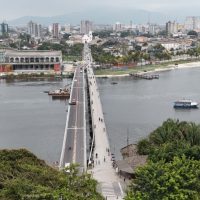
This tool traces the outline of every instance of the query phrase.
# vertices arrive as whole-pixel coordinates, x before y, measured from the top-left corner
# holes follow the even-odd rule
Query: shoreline
[[[159,69],[159,67],[153,70],[145,71],[147,72],[141,71],[136,72],[134,73],[142,74],[146,74],[150,73],[159,72],[169,71],[177,69],[182,69],[195,68],[200,67],[200,61],[196,62],[193,62],[181,64],[179,64],[176,66],[171,64],[165,67],[160,67]],[[130,76],[129,73],[127,74],[121,74],[113,75],[115,74],[111,75],[95,75],[95,77],[100,78],[104,78],[121,77],[125,77]]]

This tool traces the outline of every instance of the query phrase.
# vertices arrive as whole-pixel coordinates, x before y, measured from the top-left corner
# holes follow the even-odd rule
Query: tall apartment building
[[[3,22],[3,23],[0,24],[0,36],[3,36],[7,34],[8,32],[8,24],[7,24]]]
[[[200,17],[196,16],[188,16],[187,18],[186,16],[185,25],[185,29],[187,30],[191,30],[200,29]]]
[[[53,23],[52,30],[53,37],[57,39],[59,38],[59,23]]]
[[[117,32],[123,31],[122,30],[122,24],[120,22],[116,22],[113,27],[113,30]]]
[[[38,38],[42,37],[42,28],[41,24],[33,23],[35,22],[30,21],[28,24],[28,34],[29,34],[33,37],[38,37]]]
[[[80,33],[83,34],[89,34],[90,31],[93,31],[93,23],[91,21],[87,20],[82,20],[80,26]]]
[[[178,22],[177,24],[174,20],[174,22],[168,21],[166,24],[166,32],[168,36],[178,33]]]
[[[71,33],[71,24],[66,24],[64,27],[64,31],[67,33]]]
[[[160,31],[160,27],[156,24],[149,24],[149,32],[151,35],[155,35],[156,34]]]

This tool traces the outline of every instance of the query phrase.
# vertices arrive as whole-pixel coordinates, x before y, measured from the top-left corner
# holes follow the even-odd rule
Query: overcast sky
[[[8,20],[24,16],[52,16],[72,13],[73,12],[80,12],[83,10],[101,8],[103,13],[103,7],[115,9],[119,9],[121,7],[129,9],[141,9],[151,11],[162,12],[160,13],[168,14],[172,13],[176,15],[198,15],[200,8],[200,0],[189,0],[191,1],[185,0],[0,0],[0,20]]]

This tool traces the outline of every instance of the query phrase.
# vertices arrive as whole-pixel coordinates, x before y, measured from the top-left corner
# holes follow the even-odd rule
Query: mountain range
[[[141,24],[149,22],[154,23],[164,24],[168,19],[169,21],[169,17],[164,14],[156,12],[150,12],[145,10],[127,9],[117,9],[107,8],[103,7],[105,8],[98,8],[90,10],[86,10],[79,12],[73,12],[62,15],[46,17],[40,16],[26,16],[22,17],[9,21],[8,20],[9,25],[14,26],[23,26],[25,25],[31,20],[37,23],[39,23],[43,25],[49,25],[53,23],[57,22],[61,24],[80,24],[80,21],[85,19],[93,21],[96,24],[112,24],[118,21],[122,23],[128,23],[131,21],[135,24]]]

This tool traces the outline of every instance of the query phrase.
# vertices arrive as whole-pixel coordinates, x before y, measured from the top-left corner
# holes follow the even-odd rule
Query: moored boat
[[[112,85],[119,84],[116,82],[111,82]]]
[[[187,108],[198,108],[198,103],[194,101],[185,99],[181,100],[179,100],[175,102],[174,103],[174,108],[184,108],[182,109]]]
[[[60,89],[52,91],[49,91],[48,94],[49,95],[53,97],[54,99],[55,97],[62,98],[69,98],[70,97],[70,93],[69,89],[65,88],[64,89],[60,88]]]

